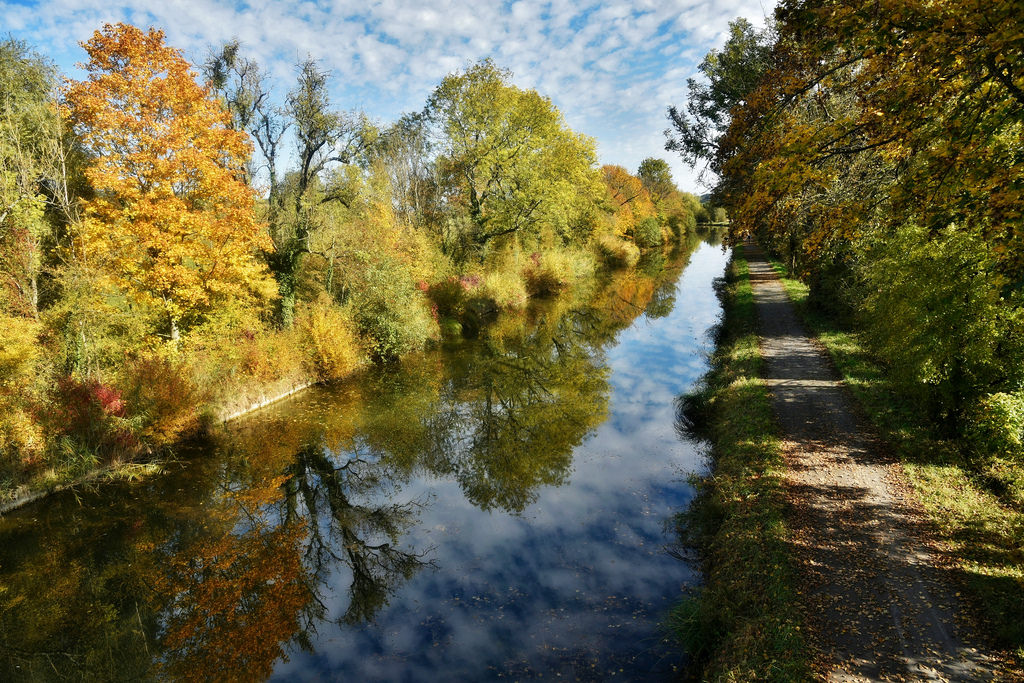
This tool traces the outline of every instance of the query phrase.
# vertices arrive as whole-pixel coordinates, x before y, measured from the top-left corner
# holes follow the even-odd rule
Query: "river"
[[[682,248],[553,301],[539,302],[524,315],[502,317],[477,338],[418,355],[390,367],[374,368],[336,386],[313,389],[218,429],[200,443],[184,447],[161,473],[56,496],[0,518],[0,680],[90,679],[427,681],[547,678],[650,680],[674,678],[684,659],[661,626],[667,610],[699,575],[665,549],[674,541],[669,519],[694,495],[686,475],[704,468],[702,449],[676,432],[674,399],[706,371],[707,332],[721,312],[712,284],[723,272],[729,255],[713,242],[693,240]]]

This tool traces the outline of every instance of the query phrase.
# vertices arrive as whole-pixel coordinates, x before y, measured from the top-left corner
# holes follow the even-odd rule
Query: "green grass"
[[[705,584],[676,608],[670,621],[696,663],[693,674],[707,681],[795,681],[811,679],[810,667],[797,610],[793,571],[788,546],[788,532],[784,521],[783,462],[777,427],[767,390],[760,376],[762,360],[758,345],[756,313],[746,265],[737,248],[723,295],[725,314],[711,368],[700,389],[682,400],[698,431],[712,442],[713,469],[710,475],[694,482],[699,493],[689,508],[677,518],[684,543],[698,551],[705,574]]]
[[[932,426],[922,419],[921,411],[888,380],[885,368],[858,334],[808,306],[808,287],[787,275],[784,265],[772,262],[786,290],[810,332],[817,336],[870,421],[900,460],[928,516],[947,561],[997,645],[1012,651],[1019,661],[1010,664],[1019,671],[1024,656],[1024,510],[1001,499],[986,485],[984,470],[974,467],[961,444],[938,436]]]

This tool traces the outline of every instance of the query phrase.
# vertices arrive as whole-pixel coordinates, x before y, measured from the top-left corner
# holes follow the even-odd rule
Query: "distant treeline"
[[[487,59],[442,79],[423,109],[386,126],[331,104],[328,74],[312,59],[298,65],[295,85],[286,93],[272,93],[267,75],[236,43],[218,47],[197,71],[159,32],[119,24],[105,26],[85,43],[87,77],[58,87],[59,73],[46,59],[18,40],[0,42],[0,483],[6,494],[31,477],[61,480],[120,455],[131,456],[170,443],[214,415],[226,402],[274,388],[337,379],[368,362],[391,359],[447,336],[478,334],[482,322],[498,311],[523,308],[530,297],[556,295],[604,265],[634,266],[644,251],[677,239],[709,216],[698,198],[676,189],[665,161],[648,158],[633,175],[619,166],[598,167],[594,140],[570,130],[548,97],[513,86],[510,74]]]

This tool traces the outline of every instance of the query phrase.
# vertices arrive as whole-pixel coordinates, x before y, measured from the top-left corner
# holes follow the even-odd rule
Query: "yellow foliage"
[[[31,380],[34,372],[34,365],[39,355],[37,339],[40,325],[36,320],[0,312],[0,392],[5,393],[19,391]]]
[[[359,366],[363,360],[363,353],[359,346],[354,323],[345,312],[324,296],[309,306],[298,321],[307,358],[312,370],[321,381],[333,381],[343,378]]]
[[[602,170],[610,204],[613,214],[616,231],[619,236],[630,234],[632,230],[640,221],[657,216],[657,211],[648,191],[640,180],[620,166],[605,165]]]
[[[34,383],[37,362],[39,357],[37,337],[40,325],[33,319],[14,316],[0,312],[0,457],[5,468],[16,459],[27,460],[41,452],[43,441],[41,429],[30,411],[28,388]]]
[[[479,290],[480,295],[494,302],[496,307],[507,310],[524,308],[528,299],[528,294],[525,282],[517,270],[488,271],[483,277]]]
[[[127,24],[107,25],[83,45],[89,55],[89,79],[69,84],[64,112],[93,158],[85,173],[96,194],[84,204],[86,220],[77,238],[83,257],[100,265],[135,302],[162,312],[163,323],[173,336],[182,324],[193,324],[221,300],[236,298],[269,299],[275,290],[264,266],[254,257],[257,250],[269,250],[272,243],[255,216],[255,193],[241,180],[241,169],[251,151],[246,136],[230,127],[230,117],[210,91],[196,84],[195,75],[178,50],[163,45],[163,33],[152,28],[148,33]]]
[[[576,261],[572,255],[562,250],[555,249],[536,253],[530,256],[530,261],[523,273],[528,291],[533,296],[540,296],[557,293],[569,286],[576,277],[575,267]]]
[[[611,264],[616,266],[633,267],[639,260],[640,253],[636,245],[629,241],[612,235],[601,235],[597,238],[596,243],[599,253]]]

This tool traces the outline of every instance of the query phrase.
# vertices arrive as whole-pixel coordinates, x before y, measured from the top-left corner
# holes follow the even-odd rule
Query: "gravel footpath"
[[[899,465],[887,459],[858,415],[825,354],[806,333],[772,267],[757,248],[746,248],[760,328],[765,377],[781,427],[787,460],[788,518],[793,534],[801,584],[799,590],[821,676],[832,681],[943,680],[998,680],[996,661],[985,655],[967,626],[955,618],[961,611],[956,585],[928,548],[922,514],[913,503]]]

